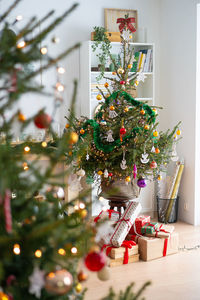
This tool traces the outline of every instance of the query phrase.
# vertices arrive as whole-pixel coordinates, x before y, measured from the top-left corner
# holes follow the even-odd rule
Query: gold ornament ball
[[[139,82],[137,79],[135,82],[135,86],[138,86]]]
[[[130,33],[129,38],[130,39],[132,39],[132,35]]]
[[[121,68],[118,68],[117,72],[119,73],[117,74],[123,74],[124,72],[123,68],[119,67]]]
[[[131,177],[129,176],[128,175],[125,179],[126,182],[130,182],[131,181]]]
[[[129,110],[128,106],[127,108],[126,106],[124,109],[124,112],[128,112]]]
[[[78,274],[77,276],[78,280],[78,281],[83,282],[81,281],[86,281],[88,277],[88,275],[81,270]]]
[[[181,135],[181,130],[178,129],[176,133],[177,135]]]
[[[157,154],[161,153],[160,152],[159,148],[155,148],[155,153]]]
[[[158,175],[157,178],[157,180],[160,180],[158,181],[162,180],[162,176],[160,175]]]
[[[85,132],[84,128],[83,130],[82,128],[80,131],[80,134],[84,134]]]
[[[151,110],[156,114],[157,114],[157,110],[158,109],[154,108]]]
[[[144,128],[145,130],[149,130],[149,125],[145,125]]]
[[[84,219],[87,215],[87,210],[86,209],[83,209],[79,210],[79,213],[82,219]]]
[[[21,122],[25,122],[26,120],[26,118],[24,114],[20,113],[18,115],[18,120]]]
[[[78,283],[75,287],[76,292],[79,293],[82,291],[82,287],[81,283]]]
[[[99,271],[98,270],[97,277],[102,281],[106,281],[110,279],[110,271],[108,267],[106,266],[104,267]]]
[[[8,300],[11,298],[7,297],[9,296],[4,293],[0,291],[0,300]]]
[[[73,144],[77,143],[78,139],[79,138],[77,133],[75,132],[71,132],[70,139],[70,143]]]
[[[104,88],[108,88],[109,86],[108,82],[105,82],[104,86],[106,87]]]
[[[102,95],[98,94],[96,97],[97,100],[102,100]]]
[[[128,69],[131,69],[132,68],[132,64],[128,64],[127,68],[128,66]]]
[[[97,174],[101,176],[103,173],[100,169]]]
[[[66,130],[67,129],[71,126],[67,123],[66,125],[65,125]]]
[[[158,137],[158,131],[154,131],[153,134],[154,137]]]
[[[116,110],[115,109],[115,108],[112,104],[109,109],[112,111]]]
[[[73,282],[73,278],[71,274],[67,270],[63,269],[53,272],[51,272],[46,276],[45,283],[45,288],[47,291],[48,292],[55,295],[63,295],[69,292],[72,287]]]
[[[143,109],[141,109],[140,112],[141,115],[145,115],[145,110]]]

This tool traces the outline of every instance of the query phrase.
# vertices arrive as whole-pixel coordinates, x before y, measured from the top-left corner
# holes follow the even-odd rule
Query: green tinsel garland
[[[136,133],[138,133],[144,128],[138,127],[133,128],[129,136],[124,137],[123,141],[120,140],[120,138],[116,140],[111,144],[107,145],[103,144],[100,138],[100,126],[95,120],[91,119],[86,121],[84,125],[82,127],[85,131],[89,125],[93,128],[93,138],[95,145],[97,149],[102,151],[105,153],[110,153],[116,147],[118,147],[125,144],[130,138],[134,138],[136,135]],[[128,93],[124,92],[117,91],[113,93],[112,92],[111,96],[106,99],[106,103],[102,105],[100,109],[104,108],[105,104],[109,105],[111,99],[116,99],[117,96],[123,96],[125,100],[126,100],[134,106],[137,107],[141,105],[148,115],[150,116],[148,120],[149,123],[154,123],[155,121],[155,114],[153,110],[146,104],[144,104],[140,101],[138,101],[131,97]],[[102,112],[99,112],[95,117],[95,119],[101,118],[102,116]],[[84,137],[87,135],[87,131],[81,136]]]

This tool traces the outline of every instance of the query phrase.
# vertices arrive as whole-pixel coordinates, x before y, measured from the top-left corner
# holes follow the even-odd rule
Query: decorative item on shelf
[[[121,42],[120,32],[105,32],[106,35],[110,42]],[[94,41],[95,39],[96,32],[92,32],[91,35],[91,41]]]

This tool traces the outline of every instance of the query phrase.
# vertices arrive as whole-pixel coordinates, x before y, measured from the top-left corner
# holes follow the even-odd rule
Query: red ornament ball
[[[44,113],[40,113],[35,117],[34,122],[35,126],[41,129],[45,129],[48,128],[52,120],[50,116],[48,114]]]
[[[120,135],[124,135],[126,132],[126,130],[123,126],[120,130]]]
[[[125,81],[121,80],[120,83],[121,85],[125,85]]]
[[[88,253],[84,260],[85,262],[86,267],[91,271],[96,272],[100,271],[105,265],[106,264],[106,260],[105,256],[103,252],[91,252],[89,253]]]
[[[150,164],[150,167],[153,168],[157,168],[157,164],[156,161],[152,161]]]
[[[107,174],[109,175],[107,176],[112,177],[113,175],[113,173],[111,172]]]

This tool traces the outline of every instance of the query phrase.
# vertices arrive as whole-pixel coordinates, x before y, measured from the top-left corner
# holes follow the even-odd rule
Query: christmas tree
[[[106,93],[97,86],[99,93],[96,97],[100,102],[99,108],[93,119],[83,118],[74,124],[74,129],[80,135],[80,140],[86,142],[87,146],[80,158],[78,168],[85,170],[87,176],[92,179],[101,182],[102,191],[101,195],[105,198],[112,200],[117,197],[123,200],[132,199],[138,196],[139,189],[146,187],[146,179],[161,179],[160,171],[162,171],[173,155],[174,144],[177,142],[176,135],[180,135],[179,123],[170,131],[163,132],[158,130],[157,113],[158,107],[149,105],[143,101],[135,100],[130,94],[131,91],[136,89],[140,82],[144,82],[146,75],[137,67],[136,54],[133,46],[130,42],[134,28],[130,22],[131,18],[125,17],[120,25],[121,35],[121,50],[119,59],[114,59],[109,46],[108,39],[100,39],[104,42],[95,41],[93,45],[93,50],[103,43],[107,43],[105,47],[100,47],[104,53],[98,51],[97,56],[101,59],[101,55],[108,57],[112,63],[115,69],[110,77],[106,76],[102,74],[104,70],[101,67],[101,75],[105,78],[104,87],[107,91]],[[118,188],[117,194],[116,187]]]

